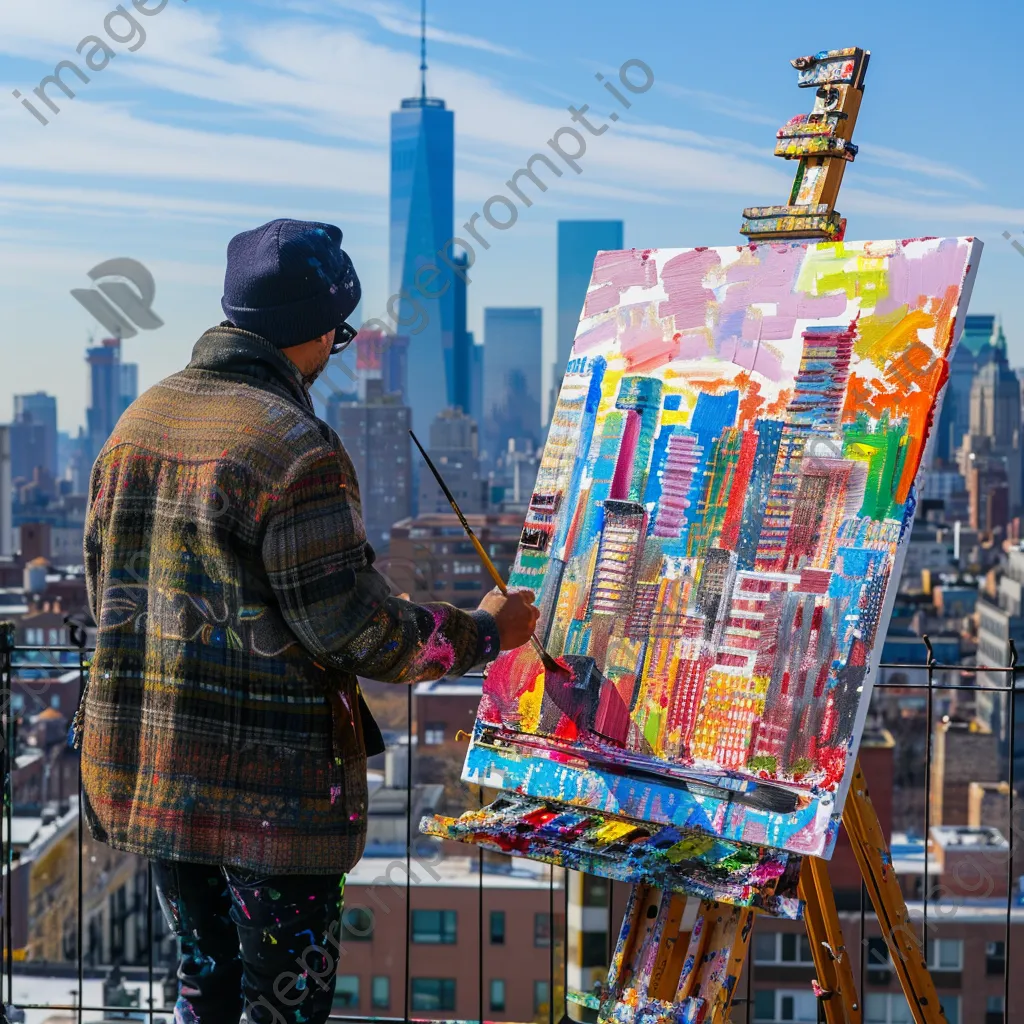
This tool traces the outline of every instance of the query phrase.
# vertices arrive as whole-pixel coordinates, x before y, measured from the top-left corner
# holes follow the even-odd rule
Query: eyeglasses
[[[331,353],[333,355],[337,354],[345,349],[357,335],[358,329],[350,325],[346,322],[342,322],[336,329],[334,342],[332,346]]]

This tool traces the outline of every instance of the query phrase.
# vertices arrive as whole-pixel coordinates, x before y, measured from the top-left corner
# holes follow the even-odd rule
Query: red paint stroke
[[[743,431],[739,455],[733,472],[727,507],[720,540],[721,547],[730,550],[735,550],[739,541],[739,533],[744,505],[755,458],[758,440],[756,431]]]

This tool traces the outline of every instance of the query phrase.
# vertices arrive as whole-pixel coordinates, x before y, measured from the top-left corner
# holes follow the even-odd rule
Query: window
[[[754,1021],[773,1021],[775,1013],[775,990],[755,989],[754,1006]]]
[[[943,995],[939,994],[939,1002],[944,1013],[947,1024],[961,1024],[960,1005],[960,997],[957,995]]]
[[[56,709],[60,708],[60,695],[52,695],[51,697],[50,704],[51,708]]]
[[[1004,941],[1000,940],[986,943],[986,974],[991,975],[1003,975],[1005,970],[1006,960]]]
[[[866,959],[867,979],[870,984],[888,984],[892,977],[891,972],[893,968],[887,944],[884,938],[876,936],[868,938]]]
[[[963,964],[963,941],[959,939],[934,939],[927,942],[927,963],[930,970],[941,971],[961,971]]]
[[[371,993],[372,1007],[376,1009],[388,1009],[390,1006],[390,978],[387,976],[376,976],[372,978],[371,989]]]
[[[817,999],[810,990],[769,990],[756,991],[754,1010],[754,1020],[758,1022],[800,1022],[800,1024],[815,1024],[818,1020],[818,1010]]]
[[[16,713],[21,713],[24,708],[24,696],[21,694],[12,694],[11,701],[12,710]]]
[[[549,982],[546,980],[538,980],[534,982],[534,1014],[536,1015],[547,1011],[549,999]]]
[[[473,581],[462,580],[456,581],[452,584],[454,590],[459,591],[478,591],[482,589],[482,584],[478,581]]]
[[[607,879],[589,875],[583,875],[582,883],[583,891],[582,905],[586,907],[604,907],[608,905],[609,883]]]
[[[506,1007],[506,990],[505,981],[501,979],[492,979],[490,983],[490,1010],[495,1011],[504,1011]]]
[[[812,965],[813,960],[810,942],[805,934],[764,931],[755,934],[755,963],[763,964]]]
[[[599,932],[583,931],[582,935],[581,966],[585,968],[606,966],[609,962],[607,933]]]
[[[456,943],[456,912],[452,910],[414,910],[412,916],[412,941],[417,943],[452,944]]]
[[[864,1002],[865,1015],[863,1024],[913,1024],[913,1017],[905,997],[902,993],[867,993]]]
[[[374,927],[374,918],[372,913],[368,908],[357,905],[344,908],[342,916],[342,939],[354,941],[368,941],[372,939]]]
[[[355,975],[338,975],[333,1002],[333,1009],[357,1008],[359,1004],[359,977]]]
[[[551,943],[550,915],[547,913],[535,913],[534,940],[535,947],[548,947]]]
[[[424,739],[426,745],[436,745],[444,743],[445,739],[445,722],[429,722],[425,724]]]
[[[413,978],[411,982],[411,997],[412,1009],[431,1011],[450,1010],[455,1010],[455,979]]]
[[[1005,1000],[1003,995],[989,995],[986,1000],[986,1021],[990,1019],[997,1024],[1003,1024]]]
[[[491,944],[504,944],[506,933],[505,911],[491,911],[490,916],[490,940]]]

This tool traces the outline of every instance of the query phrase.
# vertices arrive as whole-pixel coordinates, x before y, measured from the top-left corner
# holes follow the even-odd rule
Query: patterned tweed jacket
[[[281,352],[259,337],[224,324],[202,335],[188,367],[147,391],[124,414],[93,467],[85,547],[90,604],[98,626],[97,647],[79,720],[87,820],[94,836],[117,848],[153,858],[234,865],[265,874],[344,873],[359,859],[365,843],[367,730],[381,740],[358,691],[356,676],[405,683],[463,673],[498,654],[494,618],[441,604],[418,606],[391,596],[366,540],[354,470],[337,434],[315,416],[298,371]]]

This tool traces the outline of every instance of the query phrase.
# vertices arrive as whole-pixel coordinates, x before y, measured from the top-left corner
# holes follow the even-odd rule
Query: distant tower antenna
[[[427,97],[426,78],[427,69],[426,52],[426,0],[421,0],[421,63],[420,67],[421,75],[421,100],[425,101]]]

